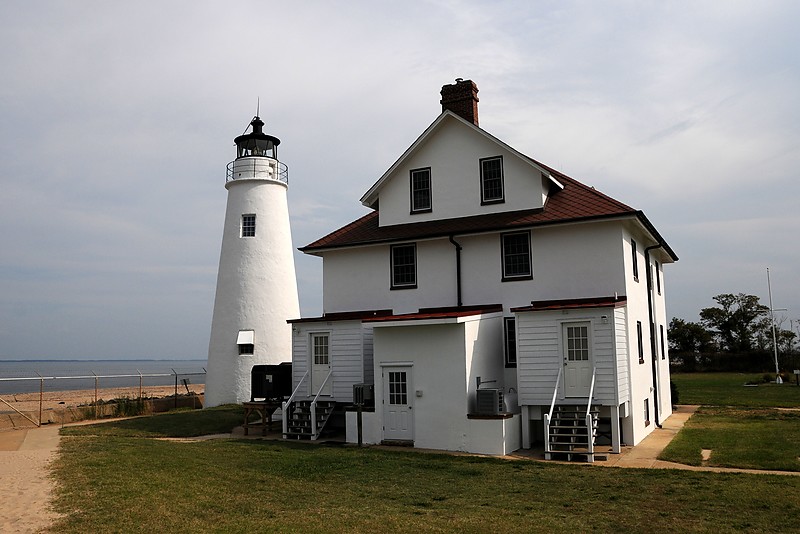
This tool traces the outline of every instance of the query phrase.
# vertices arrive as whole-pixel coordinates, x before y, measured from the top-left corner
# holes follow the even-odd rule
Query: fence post
[[[41,426],[42,418],[43,391],[43,389],[44,379],[37,371],[37,375],[39,375],[40,379],[40,385],[39,408],[39,412],[37,428]]]
[[[174,408],[178,408],[178,376],[177,372],[173,369],[172,369],[174,376],[175,374],[174,397]]]
[[[94,371],[91,372],[94,376],[95,385],[94,392],[94,416],[96,420],[98,417],[98,377]]]

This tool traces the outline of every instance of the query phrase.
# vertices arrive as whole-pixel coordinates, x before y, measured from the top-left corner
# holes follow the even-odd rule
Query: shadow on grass
[[[186,410],[171,412],[149,416],[90,425],[69,427],[62,429],[61,434],[67,436],[145,437],[155,438],[160,437],[191,437],[211,434],[231,432],[233,428],[242,424],[244,414],[242,406],[236,405],[224,405],[217,407],[200,410]]]

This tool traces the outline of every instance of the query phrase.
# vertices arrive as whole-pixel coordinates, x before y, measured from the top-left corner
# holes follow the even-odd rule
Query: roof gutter
[[[663,248],[663,244],[659,243],[652,246],[646,247],[644,253],[646,270],[646,276],[650,338],[651,354],[651,361],[652,377],[654,396],[654,409],[655,423],[658,428],[663,428],[660,422],[659,401],[658,360],[658,356],[655,324],[654,319],[653,284],[652,279],[652,271],[650,263],[650,251],[656,249]]]

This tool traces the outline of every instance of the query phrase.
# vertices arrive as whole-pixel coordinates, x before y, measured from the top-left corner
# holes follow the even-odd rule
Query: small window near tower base
[[[242,215],[241,228],[241,237],[255,237],[256,225],[256,214],[248,214]]]
[[[237,338],[237,343],[240,356],[241,355],[252,355],[254,352],[254,330],[239,330]]]

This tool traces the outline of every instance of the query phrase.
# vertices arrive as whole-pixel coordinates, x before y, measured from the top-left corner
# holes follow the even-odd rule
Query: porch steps
[[[286,439],[309,440],[316,440],[322,433],[336,406],[336,402],[332,401],[318,400],[316,404],[316,434],[313,433],[311,421],[311,409],[312,399],[305,400],[296,400],[287,407],[288,431],[284,436]]]
[[[586,418],[586,406],[576,405],[556,405],[554,410],[549,432],[548,439],[550,451],[545,453],[545,458],[549,460],[583,461],[591,463],[595,460],[595,453],[590,451],[589,443],[594,445],[598,429],[599,410],[597,406],[592,406],[589,412],[591,416],[591,427],[587,429]]]

